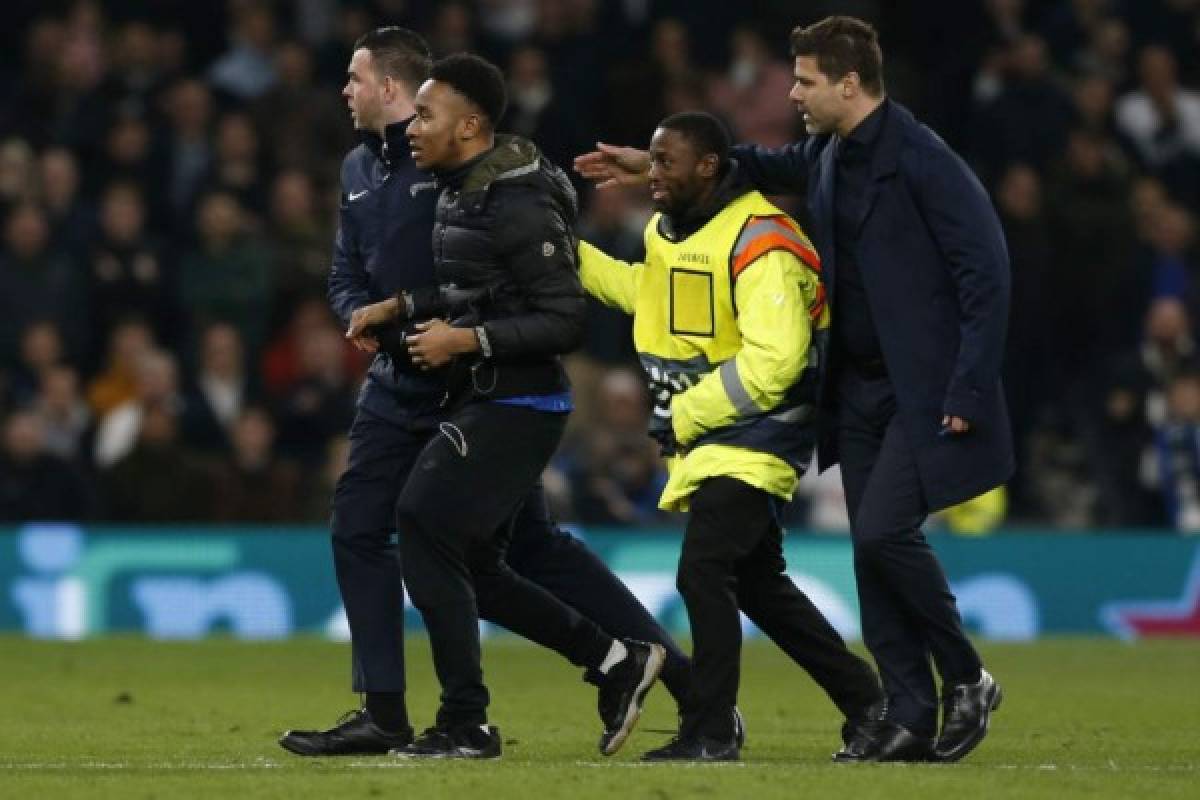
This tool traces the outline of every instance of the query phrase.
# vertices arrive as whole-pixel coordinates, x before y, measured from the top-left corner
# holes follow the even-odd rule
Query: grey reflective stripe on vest
[[[744,386],[737,371],[735,359],[730,358],[719,367],[719,372],[723,387],[738,414],[742,416],[749,416],[763,412],[753,400]]]

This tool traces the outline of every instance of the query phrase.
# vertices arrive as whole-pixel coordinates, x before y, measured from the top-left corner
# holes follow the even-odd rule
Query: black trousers
[[[851,526],[863,637],[877,663],[889,701],[889,717],[920,735],[934,735],[937,725],[937,693],[930,663],[931,655],[945,684],[976,680],[982,662],[964,632],[955,600],[941,566],[920,528],[928,513],[911,447],[895,413],[896,399],[887,376],[865,377],[848,369],[838,380],[838,451]]]
[[[782,531],[776,519],[776,501],[768,493],[733,478],[717,477],[705,481],[693,495],[676,581],[688,611],[694,641],[692,690],[685,708],[684,731],[726,741],[733,737],[732,710],[736,702],[740,671],[741,628],[739,608],[822,687],[844,715],[855,715],[880,698],[880,689],[870,665],[849,651],[839,634],[787,575],[782,549]]]
[[[394,543],[396,501],[421,451],[438,429],[408,429],[361,410],[351,426],[349,464],[338,482],[333,501],[332,544],[336,574],[352,637],[352,690],[358,692],[404,692],[406,684],[403,645],[403,582],[398,548]],[[549,518],[540,484],[530,491],[512,520],[507,561],[512,570],[538,584],[580,613],[565,624],[548,625],[540,615],[525,616],[523,609],[490,592],[476,595],[480,617],[555,651],[574,664],[588,668],[591,680],[598,680],[590,642],[591,621],[613,636],[662,643],[668,652],[661,680],[679,703],[686,697],[691,677],[691,662],[669,635],[612,571],[578,539],[557,528]]]

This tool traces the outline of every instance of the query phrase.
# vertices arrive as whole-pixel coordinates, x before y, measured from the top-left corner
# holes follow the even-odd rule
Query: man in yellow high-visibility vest
[[[786,575],[777,507],[790,498],[811,456],[818,372],[829,325],[817,254],[799,225],[749,186],[728,156],[729,138],[720,122],[706,113],[687,112],[664,119],[651,140],[650,189],[658,212],[646,226],[646,263],[630,264],[613,259],[585,242],[580,245],[583,284],[595,297],[634,316],[634,340],[656,402],[650,432],[663,446],[671,473],[659,505],[668,510],[690,510],[676,580],[688,610],[694,641],[694,677],[679,736],[667,745],[644,755],[647,760],[729,760],[739,758],[732,713],[738,686],[741,635],[738,611],[743,611],[822,686],[847,719],[844,738],[877,716],[882,691],[870,666],[848,651],[839,634]]]

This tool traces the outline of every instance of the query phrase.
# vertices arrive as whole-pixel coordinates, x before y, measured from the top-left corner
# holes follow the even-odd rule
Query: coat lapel
[[[836,173],[835,152],[835,137],[828,137],[819,154],[819,178],[814,187],[810,203],[810,216],[814,225],[821,262],[823,277],[827,292],[832,292],[834,270],[836,269],[835,258],[834,219],[835,214],[834,197]]]
[[[856,234],[860,233],[864,224],[871,213],[879,196],[883,181],[897,172],[900,150],[903,139],[906,115],[910,121],[912,115],[889,99],[884,99],[887,106],[884,119],[872,157],[870,180],[866,188],[857,225]]]

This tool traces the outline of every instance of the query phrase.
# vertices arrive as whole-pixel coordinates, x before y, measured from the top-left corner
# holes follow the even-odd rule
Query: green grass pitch
[[[196,643],[156,643],[134,638],[76,643],[37,642],[0,637],[3,678],[0,695],[0,798],[362,797],[551,800],[555,798],[918,798],[1200,798],[1200,642],[1165,642],[1132,646],[1111,641],[1069,640],[984,647],[985,660],[1008,693],[983,747],[961,764],[840,766],[829,763],[840,719],[809,679],[767,643],[755,641],[745,649],[740,703],[750,736],[741,765],[640,765],[638,754],[665,741],[676,722],[668,694],[656,687],[640,726],[622,752],[609,760],[598,755],[594,694],[574,670],[551,654],[506,636],[485,642],[486,673],[493,694],[492,717],[506,741],[502,760],[484,763],[414,763],[392,758],[300,759],[281,750],[274,741],[285,727],[325,726],[357,702],[347,687],[348,646],[310,640],[257,644],[219,640]],[[417,726],[430,722],[436,697],[426,643],[417,637],[409,643],[410,707]]]

